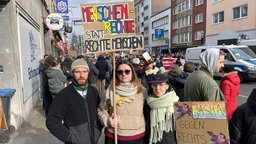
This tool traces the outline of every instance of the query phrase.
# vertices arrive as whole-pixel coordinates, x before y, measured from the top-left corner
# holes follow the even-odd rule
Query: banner
[[[94,53],[100,51],[108,52],[128,50],[139,49],[143,49],[144,45],[144,39],[142,35],[135,35],[135,19],[134,2],[122,2],[120,3],[95,4],[81,4],[82,18],[84,32],[85,48],[84,53],[89,53],[93,52]]]

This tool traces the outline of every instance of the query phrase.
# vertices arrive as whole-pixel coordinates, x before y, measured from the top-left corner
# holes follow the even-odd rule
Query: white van
[[[218,48],[226,53],[225,58],[224,65],[234,65],[236,71],[237,70],[239,72],[238,74],[242,82],[250,80],[255,80],[256,78],[256,56],[254,52],[247,46],[241,45],[220,45],[216,46],[202,46],[190,48],[186,49],[186,52],[185,57],[186,61],[192,61],[196,66],[197,67],[198,66],[200,62],[199,57],[200,53],[209,48]],[[215,76],[219,76],[221,75],[217,75]]]

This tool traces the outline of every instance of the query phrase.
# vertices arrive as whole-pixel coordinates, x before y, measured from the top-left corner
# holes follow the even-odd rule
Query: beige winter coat
[[[143,88],[142,93],[136,94],[133,96],[135,97],[134,101],[129,103],[117,104],[116,108],[117,108],[116,112],[118,120],[118,123],[117,134],[121,136],[133,136],[145,132],[145,121],[143,113],[143,108],[145,101],[147,97],[147,92],[145,88]],[[101,101],[98,108],[98,113],[99,119],[104,126],[105,126],[107,130],[113,133],[114,128],[110,127],[109,120],[110,115],[108,111],[111,106],[113,106],[113,92],[110,88],[110,87],[106,90],[106,94],[101,98]],[[118,101],[119,97],[118,95],[115,95],[115,101]]]

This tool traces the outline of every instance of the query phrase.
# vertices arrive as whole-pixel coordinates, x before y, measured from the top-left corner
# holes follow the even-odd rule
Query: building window
[[[148,9],[148,5],[144,7],[144,11]]]
[[[233,19],[243,18],[244,17],[248,16],[248,5],[247,4],[237,7],[233,8]]]
[[[212,20],[213,24],[215,24],[219,23],[224,22],[224,11],[220,12],[213,14],[213,19]]]
[[[168,30],[165,30],[164,33],[164,38],[169,38],[169,34]]]
[[[222,0],[212,0],[213,3],[217,3],[218,2]]]
[[[144,16],[144,21],[148,20],[148,16],[146,16],[145,18]]]
[[[198,23],[203,22],[203,13],[198,13],[200,14],[196,14],[195,19],[195,23]]]
[[[204,0],[196,0],[196,6],[202,5],[204,2]]]
[[[202,37],[203,39],[203,33],[205,32],[201,31],[196,31],[195,34],[195,40],[201,40]]]
[[[180,13],[192,8],[191,4],[192,4],[191,0],[187,0],[179,4],[175,7],[173,9],[173,15]]]

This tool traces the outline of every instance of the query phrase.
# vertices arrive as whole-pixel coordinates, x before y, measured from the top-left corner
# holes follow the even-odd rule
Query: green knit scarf
[[[85,99],[87,94],[88,84],[89,83],[85,83],[85,85],[79,85],[74,79],[72,82],[73,86],[80,95]]]
[[[172,114],[174,113],[174,109],[173,106],[175,101],[176,103],[179,99],[179,98],[174,91],[171,91],[160,97],[152,96],[154,97],[151,96],[147,98],[147,102],[150,108],[151,108],[150,115],[150,120],[151,126],[150,124],[151,129],[150,138],[150,144],[153,143],[155,143],[162,140],[163,134],[165,132],[169,132],[171,129],[171,132],[174,128],[172,126]]]

